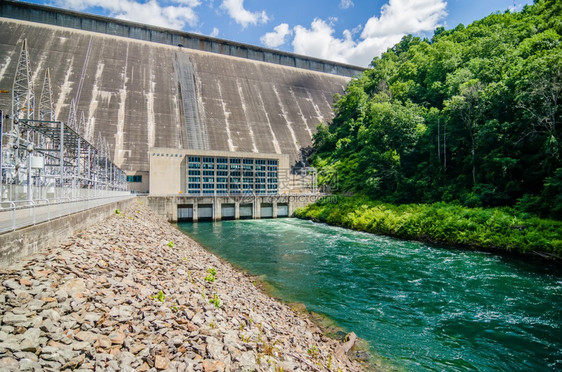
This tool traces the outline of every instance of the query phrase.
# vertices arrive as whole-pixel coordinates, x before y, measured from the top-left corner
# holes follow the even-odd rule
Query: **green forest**
[[[562,217],[562,111],[559,104],[562,88],[562,2],[554,0],[537,0],[534,5],[526,6],[521,12],[493,14],[466,27],[461,24],[452,30],[436,29],[431,40],[409,35],[372,62],[372,67],[349,83],[344,94],[335,98],[335,116],[331,123],[319,125],[309,162],[319,169],[319,183],[332,191],[366,196],[370,199],[394,204],[443,202],[470,207],[491,207],[510,206],[517,212],[558,219]]]

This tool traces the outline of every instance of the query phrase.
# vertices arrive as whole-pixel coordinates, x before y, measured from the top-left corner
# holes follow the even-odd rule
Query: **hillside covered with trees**
[[[559,102],[562,90],[562,2],[554,0],[539,0],[516,13],[493,14],[466,27],[461,25],[449,31],[438,27],[431,40],[407,36],[380,57],[373,60],[371,69],[349,83],[345,94],[336,98],[334,120],[327,125],[320,125],[314,139],[312,164],[320,169],[320,181],[344,191],[366,195],[374,199],[397,204],[409,203],[458,202],[469,207],[514,206],[518,210],[556,218],[562,217],[562,112]],[[337,183],[326,175],[337,174]]]

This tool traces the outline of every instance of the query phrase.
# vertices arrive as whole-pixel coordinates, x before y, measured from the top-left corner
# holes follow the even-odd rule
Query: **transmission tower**
[[[18,123],[18,119],[22,118],[29,119],[33,119],[34,115],[34,100],[33,85],[31,79],[32,74],[29,55],[27,45],[27,39],[24,39],[17,66],[12,92],[12,130]]]
[[[50,72],[48,68],[47,68],[40,97],[39,110],[38,112],[39,120],[45,121],[55,121],[55,113],[53,107],[53,102],[51,85]]]

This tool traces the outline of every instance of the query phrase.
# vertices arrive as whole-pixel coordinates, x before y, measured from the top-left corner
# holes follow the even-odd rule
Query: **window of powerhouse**
[[[142,175],[134,175],[130,176],[127,176],[127,182],[138,183],[142,182]]]

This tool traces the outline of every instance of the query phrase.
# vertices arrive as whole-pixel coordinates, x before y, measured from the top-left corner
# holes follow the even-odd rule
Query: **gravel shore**
[[[208,252],[139,202],[134,202],[132,206],[70,237],[60,245],[29,258],[0,272],[0,371],[57,371],[61,370],[146,371],[361,371],[362,367],[342,354],[341,343],[327,337],[305,316],[266,295],[252,283],[250,278]]]

